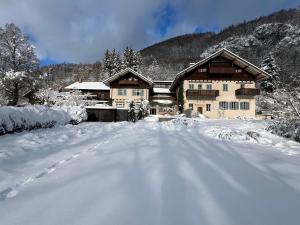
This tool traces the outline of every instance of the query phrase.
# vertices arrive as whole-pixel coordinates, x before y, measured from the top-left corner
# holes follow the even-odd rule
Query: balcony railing
[[[209,73],[214,74],[227,74],[236,73],[236,69],[231,67],[210,67],[209,69]]]
[[[139,84],[138,80],[120,80],[118,83],[121,85],[138,85]]]
[[[219,96],[219,90],[188,90],[186,91],[186,95],[188,98],[192,97],[196,98],[201,97],[208,97],[217,98],[215,97]]]
[[[241,89],[237,89],[235,92],[236,95],[239,96],[255,96],[260,94],[260,90],[255,88],[239,88]]]

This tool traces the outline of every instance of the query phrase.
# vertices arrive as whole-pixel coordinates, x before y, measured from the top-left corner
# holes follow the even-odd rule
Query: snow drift
[[[86,117],[86,113],[84,109],[79,107],[50,108],[45,106],[34,105],[36,106],[16,107],[0,107],[0,135],[3,135],[7,133],[18,132],[25,130],[30,130],[40,128],[47,128],[52,127],[55,125],[64,125],[70,123],[78,123],[83,121]]]

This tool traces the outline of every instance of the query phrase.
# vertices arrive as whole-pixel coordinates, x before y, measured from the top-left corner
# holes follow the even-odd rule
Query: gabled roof
[[[103,83],[107,84],[129,73],[131,73],[135,75],[147,83],[149,83],[151,86],[153,83],[153,81],[147,78],[141,74],[137,72],[130,68],[127,68],[114,75],[110,77],[103,81]]]
[[[185,74],[204,64],[210,60],[218,56],[221,56],[232,61],[234,64],[242,68],[246,71],[255,76],[257,80],[267,79],[265,78],[271,77],[271,75],[249,62],[225,48],[222,48],[222,49],[218,51],[206,58],[196,63],[182,71],[177,74],[170,88],[170,90],[174,89],[174,88],[177,84],[179,79]]]
[[[102,82],[76,82],[66,87],[65,88],[65,89],[72,90],[110,90],[110,88]]]

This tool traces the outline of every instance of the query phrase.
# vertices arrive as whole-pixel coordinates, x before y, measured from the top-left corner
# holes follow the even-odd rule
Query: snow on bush
[[[298,119],[292,119],[288,120],[278,120],[274,122],[267,127],[267,130],[274,134],[287,138],[290,138],[298,142],[300,142],[300,120]]]
[[[51,108],[44,106],[34,105],[36,106],[16,107],[11,107],[7,106],[3,107],[0,107],[0,135],[13,132],[17,132],[25,130],[29,130],[39,128],[48,128],[58,124],[59,125],[64,125],[70,123],[78,123],[82,121],[86,116],[86,112],[74,108]]]
[[[81,106],[63,106],[59,107],[54,107],[54,109],[61,110],[59,109],[66,111],[72,119],[72,123],[74,123],[76,124],[87,120],[88,116],[85,107]]]

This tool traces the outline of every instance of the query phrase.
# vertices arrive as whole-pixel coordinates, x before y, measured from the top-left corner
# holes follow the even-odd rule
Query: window
[[[144,90],[140,89],[133,89],[132,91],[132,95],[135,96],[144,96]]]
[[[242,83],[241,85],[241,89],[245,88],[245,84]]]
[[[241,102],[240,105],[240,109],[243,110],[249,110],[250,109],[250,105],[249,102]]]
[[[206,111],[211,111],[211,104],[206,104]]]
[[[230,102],[230,106],[229,104],[230,108],[230,110],[238,110],[239,108],[239,103],[237,102]]]
[[[189,89],[192,90],[194,89],[194,84],[189,84]]]
[[[123,103],[116,103],[116,107],[119,108],[125,108],[125,104]]]
[[[118,95],[121,96],[126,96],[127,94],[127,93],[126,89],[118,89]]]
[[[202,84],[198,84],[198,90],[201,90],[202,88]]]
[[[189,104],[189,109],[193,110],[193,104]]]
[[[236,69],[236,73],[241,73],[242,71],[242,69]]]
[[[212,84],[207,84],[207,90],[212,90]]]
[[[223,91],[226,91],[227,93],[228,89],[228,84],[223,84]]]
[[[228,110],[228,102],[221,101],[223,102],[219,102],[219,109],[222,110]]]
[[[202,68],[198,69],[198,72],[206,72],[207,70],[207,68]]]

